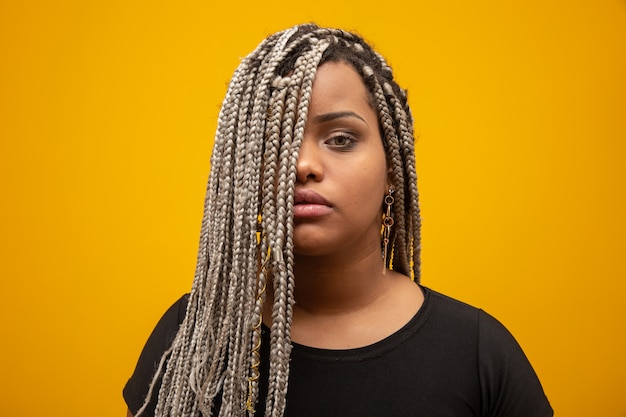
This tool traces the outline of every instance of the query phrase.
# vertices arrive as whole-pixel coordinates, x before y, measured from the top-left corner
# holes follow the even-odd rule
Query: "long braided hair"
[[[303,137],[313,82],[317,68],[326,61],[348,62],[360,75],[368,91],[371,106],[377,112],[392,182],[395,188],[394,225],[385,266],[419,281],[420,222],[414,152],[413,123],[405,92],[394,81],[392,71],[383,58],[356,34],[309,24],[299,26],[271,35],[243,60],[234,73],[220,111],[211,162],[195,277],[185,318],[170,349],[164,354],[150,389],[149,398],[162,376],[155,416],[252,416],[259,393],[260,330],[266,285],[272,285],[274,295],[269,346],[269,372],[264,416],[281,417],[285,409],[291,344],[290,333],[295,280],[292,212],[298,154]]]

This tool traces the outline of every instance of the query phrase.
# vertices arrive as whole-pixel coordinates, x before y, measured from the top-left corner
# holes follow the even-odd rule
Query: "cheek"
[[[336,169],[333,173],[333,179],[337,180],[341,185],[341,191],[345,198],[345,202],[358,212],[369,215],[373,210],[377,211],[382,210],[382,202],[387,191],[388,181],[388,170],[385,153],[380,143],[380,148],[376,147],[371,147],[359,157],[352,160],[337,162]]]
[[[387,191],[387,176],[386,167],[383,169],[373,169],[370,167],[364,167],[360,171],[361,175],[356,180],[353,186],[349,188],[348,187],[352,202],[360,207],[364,211],[369,211],[376,210],[374,211],[382,210],[382,202]]]
[[[378,195],[382,199],[387,191],[388,186],[389,170],[385,158],[381,158],[374,161],[369,161],[369,165],[364,165],[363,177],[368,179],[370,196],[372,198]]]

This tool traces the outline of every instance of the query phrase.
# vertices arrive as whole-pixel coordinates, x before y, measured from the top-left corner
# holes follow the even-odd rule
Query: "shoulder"
[[[493,361],[495,357],[500,357],[521,353],[521,348],[513,336],[501,322],[488,313],[481,309],[422,286],[426,298],[425,305],[433,325],[437,324],[445,332],[460,332],[468,342],[472,342],[477,352],[479,360],[485,362]]]
[[[472,333],[477,334],[480,318],[484,312],[477,308],[466,303],[433,290],[427,287],[421,286],[425,299],[423,307],[423,314],[428,315],[431,325],[437,324],[445,329],[453,329],[467,333]]]
[[[426,288],[424,290],[427,302],[432,310],[433,322],[439,323],[440,332],[456,332],[455,341],[463,341],[465,347],[476,355],[479,383],[485,414],[491,416],[552,416],[552,410],[536,374],[525,354],[511,332],[498,320],[483,310]]]
[[[185,294],[169,307],[162,316],[153,330],[144,348],[143,355],[148,347],[158,351],[162,354],[171,344],[177,332],[180,325],[183,321],[185,316],[189,297],[189,294]]]
[[[420,285],[420,287],[424,293],[425,297],[431,302],[438,306],[442,306],[449,309],[456,311],[463,314],[474,313],[478,311],[478,308],[477,308],[457,299],[451,297],[436,291],[426,286]]]
[[[134,413],[142,406],[157,368],[164,354],[171,345],[185,316],[189,297],[189,294],[185,294],[169,307],[157,323],[144,346],[136,365],[135,370],[123,389],[123,395],[130,411]]]
[[[481,402],[485,415],[494,416],[553,416],[552,409],[535,372],[524,352],[509,330],[498,320],[483,310],[429,289],[422,287],[426,298],[425,305],[430,314],[431,327],[436,328],[438,333],[443,333],[447,341],[452,340],[458,354],[469,354],[475,358],[481,395]]]
[[[156,326],[155,330],[175,329],[177,331],[179,326],[185,318],[187,306],[189,298],[189,294],[184,294],[175,302],[168,308],[159,321]]]
[[[455,323],[459,326],[466,326],[476,333],[477,337],[482,339],[487,338],[496,338],[511,339],[512,335],[500,321],[482,309],[422,286],[422,289],[425,295],[425,303],[432,314],[436,315],[438,320]]]

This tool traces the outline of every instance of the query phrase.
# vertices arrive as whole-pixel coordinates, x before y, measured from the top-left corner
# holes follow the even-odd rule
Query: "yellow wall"
[[[500,319],[513,331],[531,359],[559,416],[626,417],[626,265],[626,195],[626,4],[623,0],[409,1],[402,8],[390,2],[318,0],[309,2],[221,2],[229,6],[210,6],[211,1],[0,1],[0,117],[1,233],[0,292],[1,364],[0,416],[123,416],[125,411],[120,391],[152,326],[167,306],[190,287],[212,136],[221,99],[237,62],[268,33],[305,20],[358,30],[387,56],[409,93],[421,136],[417,145],[424,223],[424,284],[482,307]]]

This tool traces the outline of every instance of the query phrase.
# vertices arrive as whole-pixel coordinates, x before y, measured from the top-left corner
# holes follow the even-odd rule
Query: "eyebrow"
[[[341,111],[335,112],[327,113],[315,116],[313,119],[314,122],[319,123],[329,122],[330,121],[341,118],[356,118],[362,121],[367,124],[367,123],[363,117],[356,113],[351,111]]]

